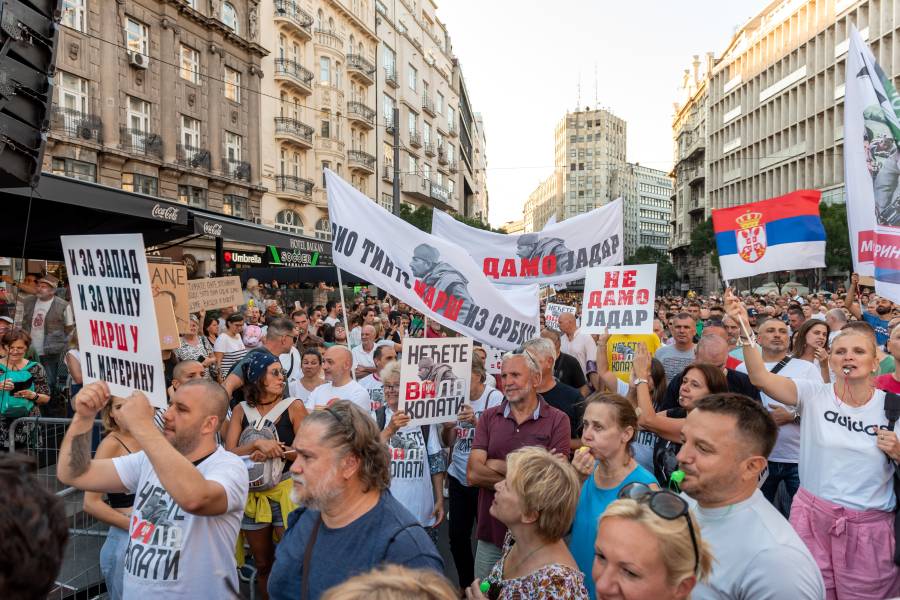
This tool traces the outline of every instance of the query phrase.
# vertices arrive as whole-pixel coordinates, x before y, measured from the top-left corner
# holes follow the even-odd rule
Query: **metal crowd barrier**
[[[55,475],[61,442],[71,419],[66,418],[25,417],[13,421],[10,426],[10,450],[33,457],[36,461],[36,475],[42,486],[55,494],[63,501],[70,535],[65,552],[62,566],[54,588],[47,597],[52,600],[86,600],[105,596],[105,584],[99,566],[100,550],[105,540],[108,526],[83,510],[83,492],[60,483]],[[97,445],[92,443],[92,454]],[[99,426],[97,437],[99,441]]]

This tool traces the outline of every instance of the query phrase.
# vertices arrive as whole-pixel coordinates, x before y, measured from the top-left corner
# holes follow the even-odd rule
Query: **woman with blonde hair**
[[[322,596],[322,600],[458,600],[458,594],[446,579],[436,572],[425,569],[412,569],[396,565],[386,565],[354,577],[331,589]]]
[[[686,500],[670,491],[654,491],[643,484],[633,484],[622,489],[619,494],[620,498],[609,505],[600,518],[596,537],[592,575],[596,597],[600,600],[683,600],[690,597],[691,592],[698,581],[705,581],[711,572],[713,557],[698,528],[694,526]]]
[[[489,514],[502,522],[508,529],[501,557],[483,583],[477,579],[466,591],[468,600],[512,600],[522,598],[533,600],[587,600],[588,596],[584,583],[584,577],[563,539],[570,529],[577,507],[580,484],[575,469],[566,461],[539,447],[525,447],[508,454],[506,478],[495,485],[496,493]]]

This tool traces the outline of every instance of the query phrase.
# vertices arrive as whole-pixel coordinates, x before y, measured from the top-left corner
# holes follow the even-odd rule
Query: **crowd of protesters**
[[[578,311],[559,316],[559,331],[543,327],[539,336],[503,355],[498,375],[489,370],[482,347],[473,359],[468,401],[451,423],[415,427],[400,409],[399,362],[404,338],[456,335],[398,300],[361,291],[344,307],[335,290],[318,283],[309,298],[288,303],[284,288],[249,280],[242,306],[193,316],[178,348],[165,354],[170,408],[156,411],[142,394],[113,399],[104,383],[81,384],[71,310],[55,277],[37,275],[18,283],[25,299],[13,317],[1,317],[0,442],[8,447],[11,421],[62,401],[72,418],[56,466],[60,482],[85,490],[84,509],[110,526],[100,562],[109,598],[143,597],[158,592],[174,598],[237,597],[242,576],[253,570],[261,598],[367,598],[378,589],[384,598],[621,598],[632,600],[667,598],[885,598],[900,595],[900,570],[895,563],[896,469],[900,448],[895,429],[900,403],[900,307],[861,288],[855,275],[839,293],[736,294],[657,298],[653,334],[582,333]],[[457,579],[451,583],[436,543],[445,527]],[[21,464],[0,465],[0,481],[28,485]],[[95,418],[102,420],[106,434],[98,445],[92,438]],[[8,579],[0,577],[0,596],[7,596]]]

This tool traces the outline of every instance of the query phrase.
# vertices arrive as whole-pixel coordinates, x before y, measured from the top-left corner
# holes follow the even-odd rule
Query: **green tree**
[[[424,204],[414,208],[402,203],[400,209],[400,217],[424,232],[431,233],[431,228],[433,213],[433,208]],[[450,213],[456,220],[472,227],[484,230],[500,232],[500,230],[493,229],[488,225],[475,218],[467,217],[454,213]]]
[[[820,204],[820,215],[826,235],[826,249],[825,262],[828,268],[835,268],[841,271],[850,271],[852,263],[848,224],[845,204],[824,204]]]
[[[678,274],[671,262],[668,253],[649,246],[641,246],[635,250],[633,254],[625,260],[625,264],[629,265],[646,264],[657,264],[657,288],[663,290],[670,289],[678,279]]]
[[[697,257],[708,256],[711,264],[714,269],[718,270],[719,266],[719,260],[712,220],[710,217],[693,228],[691,235],[690,247],[689,251],[692,256]]]

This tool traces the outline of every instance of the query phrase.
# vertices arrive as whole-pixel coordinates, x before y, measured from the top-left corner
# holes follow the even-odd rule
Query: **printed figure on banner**
[[[468,282],[464,275],[450,264],[440,261],[440,252],[433,246],[426,244],[420,244],[415,249],[410,263],[410,268],[414,276],[418,278],[425,287],[422,295],[426,303],[432,306],[435,310],[454,320],[465,321],[468,315],[469,308],[474,304],[468,289]],[[435,293],[444,295],[446,299],[442,302],[427,299],[429,294],[433,297]]]

